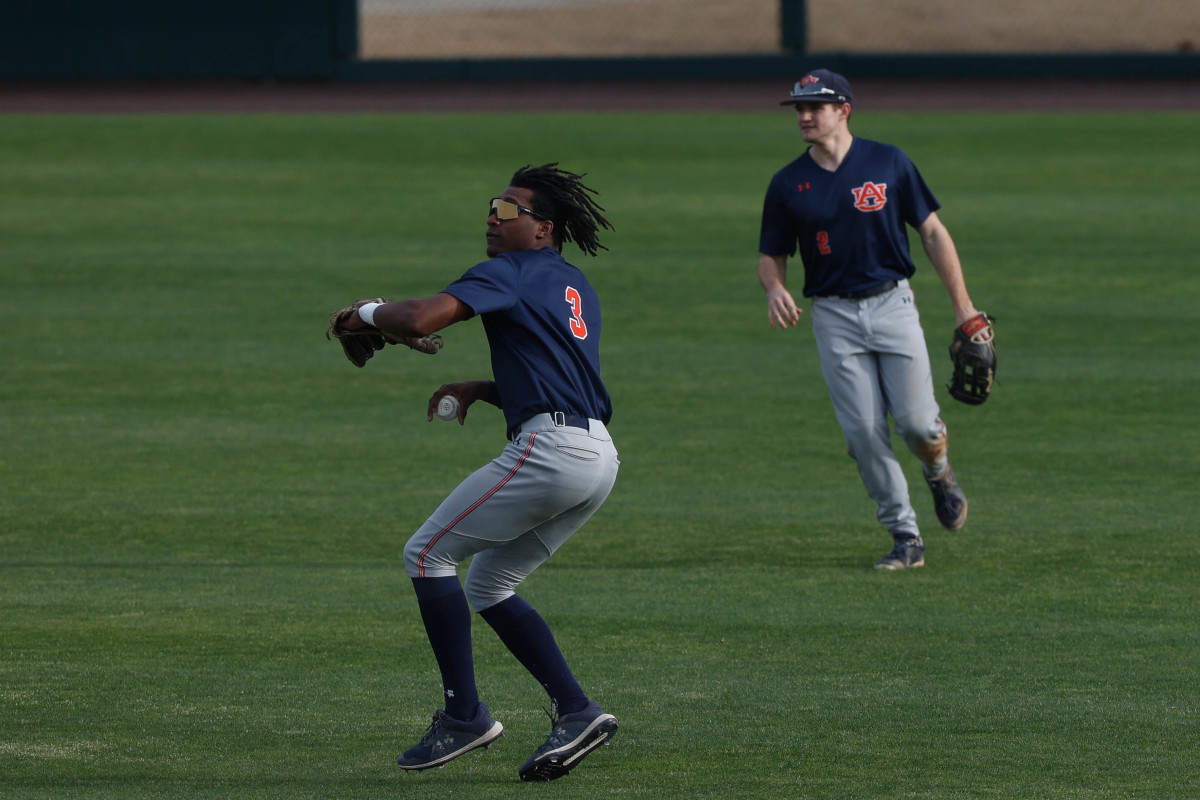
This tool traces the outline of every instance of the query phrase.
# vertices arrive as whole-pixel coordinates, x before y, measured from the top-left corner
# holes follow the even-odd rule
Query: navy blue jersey
[[[760,252],[767,255],[794,255],[798,249],[805,269],[804,297],[856,292],[887,281],[909,278],[914,272],[905,224],[917,227],[940,206],[911,160],[898,147],[855,137],[846,156],[834,173],[819,167],[807,151],[774,175],[767,190],[762,217]]]
[[[582,271],[567,262],[554,247],[502,254],[475,265],[444,290],[468,305],[482,320],[490,345],[493,374],[507,425],[510,429],[537,414],[556,411],[609,422],[612,414],[610,397],[600,378],[599,342],[601,334],[600,299]]]

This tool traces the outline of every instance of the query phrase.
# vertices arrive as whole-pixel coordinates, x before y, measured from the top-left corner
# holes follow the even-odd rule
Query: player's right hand
[[[795,302],[790,292],[783,288],[778,288],[768,293],[768,321],[773,328],[785,328],[797,325],[802,311]]]
[[[469,407],[477,401],[485,400],[491,388],[490,381],[476,380],[443,384],[431,395],[427,404],[427,421],[432,421],[441,397],[448,395],[455,397],[459,402],[459,412],[458,419],[461,424],[465,424],[465,420]]]

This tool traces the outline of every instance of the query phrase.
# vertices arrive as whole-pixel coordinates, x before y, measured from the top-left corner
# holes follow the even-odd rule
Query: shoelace
[[[553,736],[554,732],[558,727],[562,717],[558,712],[557,706],[553,705],[550,710],[543,707],[543,711],[545,712],[551,723],[551,736]]]
[[[441,712],[435,712],[433,719],[422,739],[420,744],[426,744],[437,737],[443,718]]]
[[[562,718],[562,716],[557,714],[557,706],[553,704],[551,709],[542,708],[551,722],[551,731],[547,738],[546,742],[539,747],[536,752],[542,752],[559,746],[555,736]]]

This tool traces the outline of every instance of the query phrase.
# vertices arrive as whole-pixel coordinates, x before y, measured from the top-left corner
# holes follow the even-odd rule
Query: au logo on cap
[[[819,69],[808,73],[794,83],[790,98],[785,101],[781,101],[780,105],[792,105],[804,102],[821,102],[848,103],[852,102],[853,96],[848,83],[844,77],[825,69]]]

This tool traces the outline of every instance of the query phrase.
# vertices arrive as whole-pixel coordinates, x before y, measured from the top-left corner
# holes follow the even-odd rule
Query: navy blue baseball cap
[[[809,73],[794,84],[790,98],[780,103],[780,105],[793,105],[804,102],[852,103],[853,95],[848,81],[842,76],[825,69],[818,69]]]

